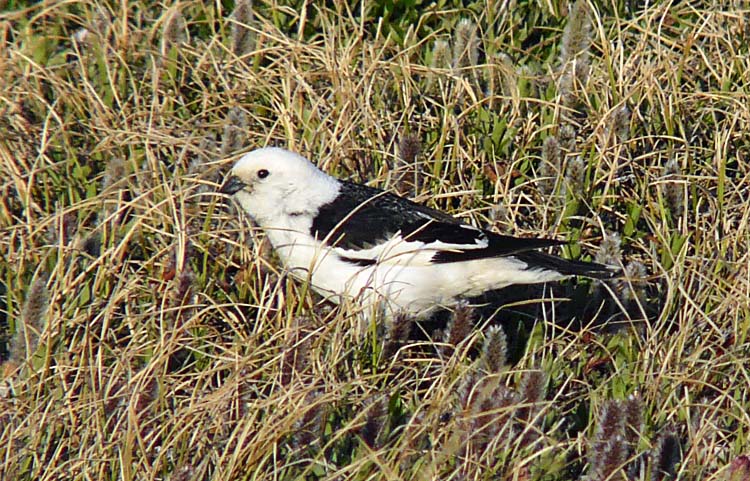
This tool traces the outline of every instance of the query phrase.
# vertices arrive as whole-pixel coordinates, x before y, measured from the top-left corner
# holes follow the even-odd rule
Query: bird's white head
[[[243,156],[233,167],[229,176],[222,187],[221,192],[227,194],[234,195],[246,212],[262,225],[267,225],[277,220],[279,216],[296,216],[316,213],[319,207],[335,198],[339,190],[339,182],[324,173],[303,156],[281,148],[269,147],[252,151]]]

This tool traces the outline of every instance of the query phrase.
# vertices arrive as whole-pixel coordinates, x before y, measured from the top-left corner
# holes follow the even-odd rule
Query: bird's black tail
[[[610,279],[618,277],[622,275],[622,269],[618,267],[600,264],[598,263],[569,260],[546,254],[538,251],[529,251],[520,253],[513,256],[528,264],[531,269],[536,269],[536,268],[556,271],[564,275],[569,275],[584,276],[599,279]]]

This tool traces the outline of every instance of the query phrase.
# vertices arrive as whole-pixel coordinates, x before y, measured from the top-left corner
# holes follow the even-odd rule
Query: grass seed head
[[[581,62],[588,62],[589,49],[591,42],[592,28],[589,16],[590,14],[587,2],[584,0],[576,0],[571,9],[568,16],[568,22],[563,31],[561,54],[561,63],[564,66],[574,61]]]
[[[490,224],[489,227],[496,227],[500,224],[506,224],[510,223],[511,218],[509,213],[508,208],[503,202],[497,204],[493,204],[489,209],[488,215],[488,219]]]
[[[481,358],[481,362],[487,373],[499,373],[505,368],[507,360],[507,338],[502,326],[496,325],[488,328],[485,334],[485,338],[482,350]]]
[[[652,455],[653,463],[652,480],[670,479],[674,479],[676,474],[676,466],[682,459],[682,447],[679,439],[671,430],[667,430],[659,436],[655,450]]]
[[[471,426],[472,434],[479,433],[478,440],[481,449],[484,449],[490,440],[503,431],[506,426],[513,418],[514,410],[514,406],[519,403],[519,397],[517,393],[501,383],[495,386],[494,389],[482,397],[482,399],[475,403]]]
[[[381,396],[376,398],[372,397],[365,402],[367,411],[366,423],[360,428],[359,433],[365,443],[372,449],[380,449],[383,440],[381,439],[385,431],[388,418],[388,398]]]
[[[175,47],[187,41],[187,25],[183,16],[180,10],[180,5],[178,4],[172,7],[166,14],[166,16],[162,30],[162,54],[166,55],[172,47]]]
[[[630,136],[630,128],[631,114],[630,110],[625,104],[615,110],[612,120],[612,126],[611,130],[615,135],[619,142],[626,142]]]
[[[524,405],[518,409],[517,417],[527,423],[532,423],[541,409],[541,404],[545,397],[546,393],[547,376],[542,370],[530,370],[523,374],[518,390],[519,401]],[[526,442],[528,445],[529,438]]]
[[[172,476],[168,479],[171,481],[193,481],[195,474],[195,468],[192,464],[188,463],[178,467],[173,471]]]
[[[399,150],[400,158],[403,164],[410,165],[414,165],[421,151],[421,143],[418,136],[412,134],[402,135],[399,144]]]
[[[294,432],[291,437],[291,444],[296,450],[309,448],[313,443],[320,443],[323,432],[326,410],[322,401],[323,395],[319,390],[309,392],[306,396],[303,415],[294,423]]]
[[[512,58],[504,52],[500,52],[493,56],[494,62],[499,68],[494,69],[498,74],[499,78],[496,80],[497,86],[501,90],[498,92],[491,92],[491,94],[498,93],[506,97],[512,97],[517,94],[518,84],[518,69],[515,65]]]
[[[598,441],[605,441],[613,439],[624,434],[625,419],[621,403],[614,401],[607,401],[601,409],[595,439]]]
[[[239,57],[247,54],[253,51],[255,38],[252,31],[249,27],[254,23],[254,19],[253,4],[252,0],[238,0],[235,5],[235,8],[232,14],[233,19],[231,33],[231,44],[232,52]]]
[[[419,139],[416,135],[408,134],[401,137],[399,144],[399,161],[396,168],[398,177],[397,184],[397,191],[402,194],[407,194],[418,195],[419,189],[419,179],[421,175],[421,169],[417,161],[418,156],[421,152],[421,143]]]
[[[247,131],[248,125],[245,113],[240,109],[235,107],[229,110],[223,133],[221,151],[222,156],[228,156],[244,148],[247,142]]]
[[[583,192],[585,184],[585,179],[586,167],[585,163],[580,155],[576,155],[568,160],[565,172],[565,178],[567,182],[568,188],[574,192]]]
[[[282,360],[281,377],[280,381],[283,386],[289,385],[295,376],[305,371],[310,362],[310,351],[312,343],[312,339],[310,335],[312,331],[311,318],[304,316],[299,316],[294,318],[292,331],[288,337],[286,343],[285,351]]]
[[[464,68],[478,65],[479,51],[479,40],[477,34],[477,26],[472,20],[465,18],[459,21],[455,28],[453,46],[453,64],[454,68]]]
[[[573,6],[568,16],[568,22],[563,32],[562,46],[560,59],[562,72],[558,88],[563,105],[570,106],[574,104],[577,98],[576,85],[584,86],[588,78],[590,65],[589,52],[591,41],[591,24],[589,18],[588,4],[583,0],[577,0]]]
[[[101,190],[105,191],[116,184],[127,177],[127,168],[124,160],[120,157],[112,157],[107,163],[101,185]]]
[[[9,360],[18,365],[29,359],[37,349],[39,338],[47,323],[47,315],[50,305],[50,298],[46,283],[48,276],[44,274],[40,274],[33,280],[22,309],[20,320],[16,325],[16,329],[10,343]]]
[[[560,126],[558,130],[558,140],[563,153],[572,153],[577,151],[576,140],[577,134],[576,129],[572,124],[566,123]]]
[[[598,251],[595,257],[595,261],[602,264],[611,265],[619,265],[622,259],[621,239],[618,233],[611,233],[604,236],[601,243]]]
[[[449,324],[446,334],[446,343],[454,347],[466,339],[471,333],[473,329],[475,310],[466,302],[460,302],[455,306],[452,318]]]
[[[670,159],[664,167],[664,176],[666,180],[664,184],[664,195],[667,206],[673,216],[679,216],[683,210],[684,202],[684,196],[682,184],[679,180],[681,176],[681,169],[678,162],[674,159]]]
[[[750,479],[750,456],[743,455],[745,456],[740,456],[734,459],[730,465],[729,472],[727,477],[727,481],[746,481]]]
[[[180,306],[189,303],[192,296],[193,289],[196,285],[197,277],[191,268],[187,266],[185,266],[178,275],[174,293],[174,304]]]
[[[628,458],[628,447],[623,436],[619,435],[604,441],[595,442],[590,448],[589,459],[588,479],[593,480],[615,479],[610,477],[623,468]]]
[[[632,447],[635,447],[642,434],[644,428],[643,411],[643,403],[640,397],[632,394],[623,402],[625,417],[624,421],[625,439]]]
[[[645,265],[637,260],[633,260],[626,265],[624,271],[624,278],[619,281],[619,285],[618,294],[620,299],[625,305],[629,305],[633,303],[637,303],[641,305],[645,305],[646,299],[646,279],[647,273]]]
[[[451,67],[451,61],[450,46],[449,42],[438,38],[434,43],[432,51],[432,56],[430,66],[434,69],[446,69]]]
[[[387,328],[386,337],[382,353],[382,358],[386,360],[393,358],[404,343],[408,342],[414,325],[414,320],[404,312],[395,313],[391,322]]]
[[[549,136],[544,140],[542,148],[542,162],[540,170],[539,188],[543,195],[551,195],[554,191],[557,181],[558,176],[562,170],[562,164],[563,154],[557,138],[553,136]]]

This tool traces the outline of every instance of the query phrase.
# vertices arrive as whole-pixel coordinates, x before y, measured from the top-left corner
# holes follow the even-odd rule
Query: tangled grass
[[[434,479],[745,480],[750,476],[750,339],[750,186],[750,9],[742,2],[504,2],[291,2],[176,2],[5,2],[0,17],[0,249],[0,324],[5,328],[0,406],[0,478],[21,480],[154,479]],[[284,273],[258,231],[215,191],[230,163],[249,148],[278,144],[310,156],[327,172],[393,190],[491,229],[522,235],[555,235],[577,241],[563,253],[570,257],[621,263],[629,275],[608,285],[579,282],[490,294],[483,308],[462,304],[430,325],[399,316],[362,325],[356,304],[333,306]]]

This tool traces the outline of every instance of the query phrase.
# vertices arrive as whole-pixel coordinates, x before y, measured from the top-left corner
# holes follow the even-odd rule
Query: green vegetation
[[[603,6],[583,1],[437,2],[248,2],[31,2],[0,1],[0,326],[4,327],[0,392],[0,480],[247,480],[254,479],[451,480],[746,480],[750,475],[750,100],[750,9],[742,2],[611,2]],[[334,306],[284,274],[258,231],[215,191],[228,167],[243,151],[276,144],[301,152],[335,175],[391,189],[501,232],[577,240],[563,255],[623,264],[628,278],[602,285],[574,279],[560,287],[574,302],[538,303],[539,290],[527,289],[525,297],[495,296],[503,311],[460,305],[442,326],[417,325],[405,317],[364,322],[355,304]]]

